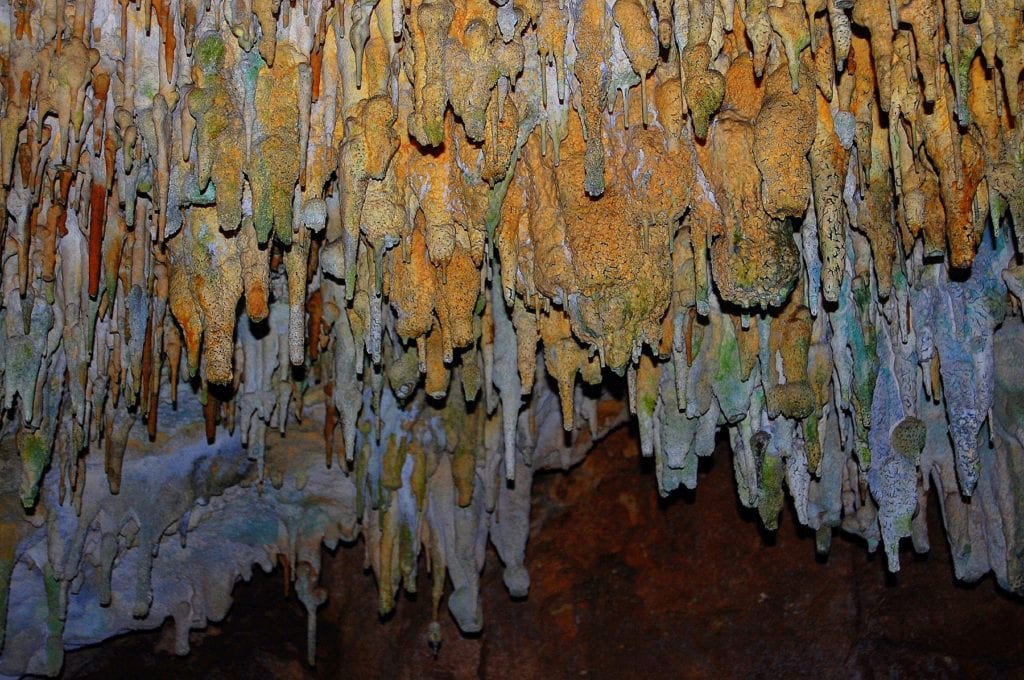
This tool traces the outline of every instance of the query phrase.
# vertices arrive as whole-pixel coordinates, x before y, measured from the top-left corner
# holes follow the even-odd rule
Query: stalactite
[[[974,580],[993,570],[1001,587],[1024,593],[1021,382],[1024,231],[1023,8],[1010,0],[604,0],[279,2],[275,0],[50,0],[0,3],[0,471],[0,674],[58,673],[63,650],[174,618],[178,653],[188,653],[188,629],[225,616],[233,580],[282,561],[308,614],[308,662],[316,662],[316,611],[330,595],[320,584],[320,546],[363,537],[383,613],[394,608],[399,590],[416,591],[419,558],[430,563],[435,620],[450,579],[447,607],[464,632],[486,625],[478,590],[487,540],[497,548],[510,594],[525,597],[530,581],[525,559],[532,476],[542,469],[570,467],[631,412],[662,495],[697,485],[697,458],[712,454],[717,430],[728,432],[740,499],[774,530],[789,494],[798,520],[816,531],[818,550],[827,550],[834,528],[860,535],[897,571],[902,538],[925,551],[927,494],[938,492],[958,577]],[[436,619],[424,635],[436,652],[442,643]]]

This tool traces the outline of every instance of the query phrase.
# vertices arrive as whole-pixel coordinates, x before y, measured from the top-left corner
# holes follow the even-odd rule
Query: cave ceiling
[[[235,580],[281,564],[309,613],[310,660],[315,654],[321,547],[359,540],[379,587],[378,611],[390,613],[400,590],[428,589],[436,618],[424,637],[437,647],[443,605],[465,633],[482,629],[479,582],[488,543],[495,547],[511,595],[526,596],[531,479],[540,470],[570,468],[611,428],[632,421],[662,494],[696,486],[698,461],[727,436],[740,499],[772,530],[786,503],[825,553],[835,530],[860,535],[897,572],[901,538],[927,551],[926,496],[938,493],[957,578],[975,580],[991,571],[1005,590],[1024,592],[1024,264],[1023,4],[1015,0],[243,0],[0,0],[0,674],[58,673],[64,650],[174,619],[179,653],[188,652],[188,631],[225,616]]]

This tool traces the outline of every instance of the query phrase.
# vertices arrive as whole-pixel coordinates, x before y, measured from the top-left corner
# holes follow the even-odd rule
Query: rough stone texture
[[[1020,402],[1024,133],[1020,112],[1024,11],[1018,1],[732,0],[379,0],[279,2],[275,0],[0,1],[0,672],[55,674],[67,649],[175,618],[177,652],[186,653],[189,630],[225,616],[233,583],[254,567],[281,562],[306,611],[307,659],[317,656],[317,612],[330,595],[321,580],[320,545],[360,539],[378,592],[366,605],[387,616],[403,592],[431,599],[430,646],[443,645],[442,604],[465,634],[485,630],[479,580],[493,546],[509,594],[525,597],[532,586],[525,556],[533,475],[571,466],[611,427],[634,415],[643,456],[652,456],[658,495],[693,488],[721,429],[729,436],[738,499],[774,531],[787,500],[824,555],[838,530],[861,537],[898,572],[903,538],[929,549],[927,494],[936,491],[957,577],[971,582],[991,572],[1003,589],[1024,592],[1024,505]]]

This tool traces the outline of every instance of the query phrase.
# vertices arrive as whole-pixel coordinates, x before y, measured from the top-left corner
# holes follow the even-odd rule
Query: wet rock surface
[[[373,578],[361,570],[362,550],[343,546],[325,558],[322,577],[332,593],[320,616],[317,668],[304,664],[304,610],[294,594],[284,595],[281,569],[235,587],[236,602],[225,622],[191,634],[192,655],[173,657],[173,629],[133,634],[66,655],[64,678],[137,677],[336,677],[341,670],[351,678],[804,677],[1019,677],[1024,671],[1024,604],[996,587],[991,577],[969,586],[952,579],[948,543],[936,540],[926,556],[911,557],[904,545],[904,567],[897,576],[887,574],[882,553],[868,554],[856,539],[836,540],[827,559],[814,560],[814,534],[798,527],[788,506],[774,535],[757,529],[757,514],[738,505],[727,449],[721,441],[714,457],[701,461],[699,491],[678,493],[665,501],[652,494],[653,465],[638,456],[638,442],[626,427],[618,429],[569,474],[548,473],[535,480],[530,541],[531,591],[528,599],[511,600],[502,585],[500,565],[492,558],[482,576],[481,595],[489,625],[477,636],[460,635],[451,617],[441,617],[445,640],[435,660],[424,637],[430,620],[429,597],[401,597],[395,615],[383,620],[361,604],[375,595]],[[940,536],[935,494],[929,516],[933,536]]]

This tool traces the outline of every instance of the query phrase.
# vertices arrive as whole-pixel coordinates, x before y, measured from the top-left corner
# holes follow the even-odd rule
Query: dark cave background
[[[798,526],[791,508],[786,507],[777,533],[761,529],[756,512],[738,504],[727,443],[721,439],[715,456],[701,460],[699,489],[658,498],[652,460],[640,458],[635,430],[621,426],[570,472],[543,473],[535,481],[527,561],[532,581],[528,599],[512,600],[502,584],[500,560],[491,549],[481,584],[485,630],[475,637],[461,634],[442,603],[443,646],[435,659],[425,639],[431,614],[428,579],[421,559],[420,594],[401,596],[395,613],[383,620],[377,615],[375,579],[363,567],[363,544],[343,546],[325,557],[322,582],[329,590],[329,601],[320,609],[317,666],[305,664],[305,611],[293,592],[287,593],[282,568],[235,585],[235,603],[226,619],[191,635],[192,654],[180,658],[173,655],[173,622],[151,632],[134,633],[67,654],[62,678],[638,678],[806,677],[811,678],[1024,677],[1024,601],[997,588],[991,575],[973,585],[955,580],[934,491],[928,507],[931,553],[916,556],[905,539],[900,573],[888,575],[881,550],[869,555],[863,542],[836,532],[828,557],[816,556],[813,531]]]

